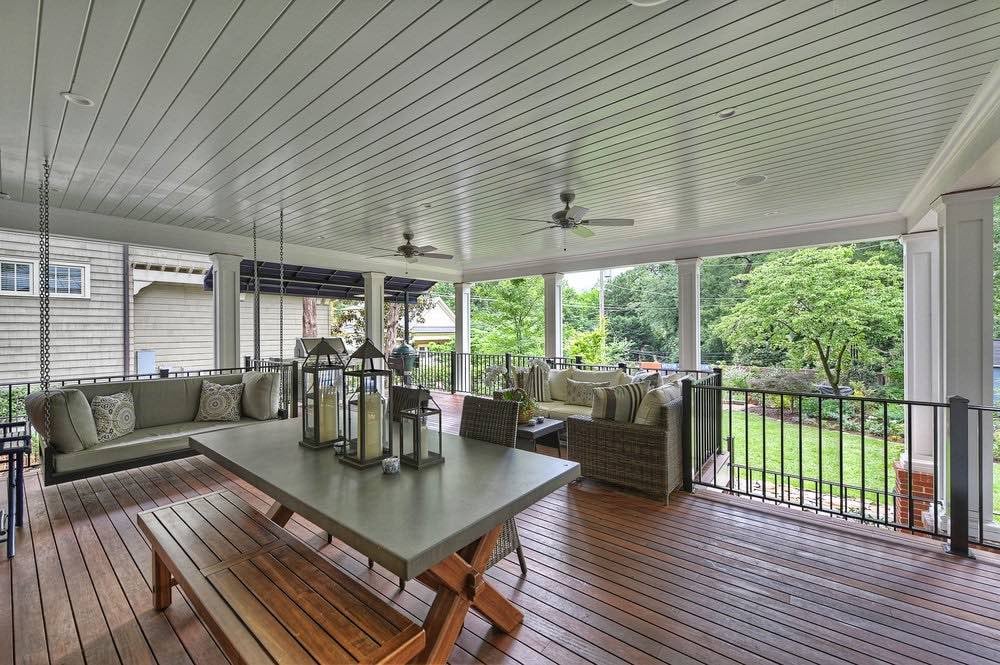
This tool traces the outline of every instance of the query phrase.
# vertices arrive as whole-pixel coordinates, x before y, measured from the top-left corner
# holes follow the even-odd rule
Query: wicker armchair
[[[472,396],[466,396],[463,401],[459,435],[513,448],[516,443],[518,408],[518,403],[513,401],[490,399]],[[504,523],[500,536],[490,558],[487,568],[493,566],[512,552],[516,552],[523,576],[527,574],[527,568],[515,521],[512,517]]]
[[[615,422],[578,415],[567,418],[568,458],[579,463],[583,477],[619,485],[666,501],[671,492],[682,485],[681,414],[681,400],[677,399],[665,407],[664,427]]]

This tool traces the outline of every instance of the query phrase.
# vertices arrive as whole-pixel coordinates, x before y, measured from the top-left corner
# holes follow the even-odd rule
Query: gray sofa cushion
[[[278,414],[279,403],[280,375],[276,372],[265,372],[251,371],[243,374],[242,381],[244,387],[242,398],[242,411],[244,415],[259,420],[264,420],[276,418]]]
[[[137,417],[136,428],[141,429],[168,424],[190,422],[194,420],[198,410],[203,381],[225,385],[240,384],[242,379],[242,373],[216,376],[164,379],[137,381],[131,383]]]
[[[238,422],[194,422],[170,424],[137,430],[120,438],[99,444],[89,449],[65,454],[54,455],[53,462],[57,473],[65,473],[140,459],[146,457],[185,450],[189,447],[189,437],[199,433],[256,423],[256,420],[245,418]]]
[[[39,392],[28,394],[25,403],[28,414],[36,430],[50,441],[53,447],[62,454],[80,451],[98,444],[98,437],[95,423],[90,406],[84,394],[78,389],[65,388],[49,391],[49,401],[50,421],[52,434],[50,438],[44,426],[45,393]]]
[[[540,414],[546,417],[559,420],[565,420],[572,415],[590,415],[592,406],[570,404],[560,401],[554,400],[547,402],[540,402],[536,404]]]

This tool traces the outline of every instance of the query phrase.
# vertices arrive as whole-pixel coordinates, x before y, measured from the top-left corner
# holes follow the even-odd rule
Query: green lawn
[[[767,468],[769,486],[774,484],[772,473],[781,470],[783,449],[785,474],[796,476],[791,482],[793,487],[798,487],[800,449],[803,476],[855,487],[847,491],[847,496],[859,498],[864,466],[864,488],[884,491],[887,478],[890,493],[895,485],[893,466],[903,450],[902,444],[889,441],[887,451],[880,438],[866,435],[864,445],[864,462],[862,466],[862,438],[859,434],[843,433],[843,469],[841,473],[840,434],[834,429],[805,425],[800,428],[797,424],[742,411],[732,411],[723,413],[723,437],[728,436],[731,421],[733,441],[733,463],[739,465],[746,464],[749,456],[749,466],[758,469]],[[815,486],[807,479],[805,488],[810,494]],[[821,436],[822,440],[822,461],[819,455]],[[869,500],[875,501],[874,493],[869,493]],[[760,473],[753,475],[756,481],[760,481]]]
[[[784,462],[786,474],[796,476],[791,482],[792,487],[798,487],[800,430],[798,424],[785,422],[784,427],[778,419],[735,410],[723,412],[723,437],[728,437],[731,417],[733,444],[733,464],[744,465],[749,455],[749,465],[758,470],[764,467],[766,449],[766,468],[768,472],[768,495],[774,495],[776,491],[772,472],[781,470],[782,442],[782,428],[784,432]],[[903,444],[889,441],[887,452],[879,436],[866,435],[864,443],[864,486],[868,491],[867,501],[875,502],[874,490],[884,491],[886,479],[890,493],[894,490],[895,480],[893,465],[903,451]],[[843,436],[843,484],[857,488],[862,486],[862,436],[845,432]],[[822,430],[822,480],[840,484],[840,433],[827,425]],[[819,458],[820,428],[813,425],[803,425],[801,429],[802,474],[808,478],[818,478],[820,469]],[[994,463],[993,512],[1000,512],[1000,463]],[[850,497],[860,498],[860,489],[849,489],[846,494]],[[805,486],[807,496],[813,492],[814,484],[807,479]],[[762,474],[754,472],[754,480],[759,483]],[[839,496],[839,490],[834,489],[835,496]]]

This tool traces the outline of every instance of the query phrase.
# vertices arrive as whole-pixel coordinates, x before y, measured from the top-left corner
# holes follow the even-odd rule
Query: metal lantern
[[[405,465],[419,469],[438,464],[444,461],[442,450],[442,411],[430,395],[429,391],[423,391],[418,406],[399,410],[399,438],[400,460]]]
[[[381,464],[381,460],[391,455],[391,427],[388,396],[392,387],[392,371],[375,367],[375,359],[384,361],[385,357],[369,338],[349,357],[349,368],[343,373],[356,384],[347,405],[346,431],[348,435],[342,462],[358,468],[365,468]]]
[[[341,338],[320,338],[311,340],[301,367],[301,409],[302,437],[300,444],[306,447],[315,449],[333,446],[343,447],[346,441],[346,380],[344,373],[346,366],[346,349]]]

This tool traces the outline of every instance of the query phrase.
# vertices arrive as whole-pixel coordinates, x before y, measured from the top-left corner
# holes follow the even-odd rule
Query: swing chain
[[[284,365],[284,336],[283,332],[284,324],[284,317],[283,313],[285,290],[286,292],[285,277],[284,244],[284,228],[283,207],[279,212],[279,277],[280,281],[279,302],[279,355],[282,365]],[[285,404],[287,392],[285,377],[288,373],[283,370],[282,373],[283,378],[280,383],[281,392],[280,399],[280,404]],[[292,377],[291,380],[297,380],[297,377]]]
[[[48,393],[50,386],[50,229],[49,206],[49,186],[51,166],[46,155],[43,164],[43,176],[39,184],[39,312],[40,316],[39,339],[39,368],[40,386],[44,396],[44,419],[45,439],[49,440],[50,432],[51,411]]]
[[[255,362],[259,362],[261,357],[259,325],[260,321],[260,286],[258,270],[258,254],[257,231],[257,223],[255,218],[252,224],[253,277],[254,289],[254,307],[253,311],[254,323],[253,353]]]

